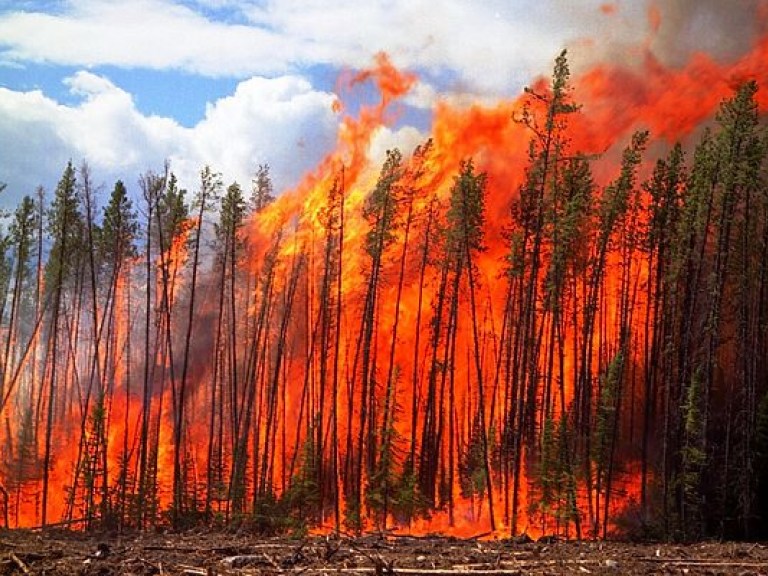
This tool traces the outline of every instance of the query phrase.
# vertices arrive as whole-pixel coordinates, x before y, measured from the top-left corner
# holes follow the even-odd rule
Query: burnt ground
[[[357,538],[309,537],[303,539],[258,537],[223,533],[143,534],[127,536],[99,536],[68,532],[0,531],[0,575],[35,574],[60,575],[181,575],[194,576],[251,574],[323,576],[337,574],[349,576],[359,575],[448,576],[461,573],[481,576],[626,574],[705,575],[768,575],[768,546],[756,543],[705,543],[686,545],[556,541],[527,542],[466,540],[435,537],[399,537],[384,539],[374,535]]]

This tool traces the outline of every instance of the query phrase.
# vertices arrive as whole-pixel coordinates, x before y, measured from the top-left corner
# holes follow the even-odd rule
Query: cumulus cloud
[[[429,0],[303,0],[299,3],[277,0],[65,0],[55,12],[34,8],[35,2],[17,4],[16,9],[0,10],[0,64],[15,65],[31,62],[91,67],[102,65],[184,71],[212,77],[273,76],[300,72],[307,66],[366,67],[375,53],[387,50],[396,65],[425,73],[445,91],[499,95],[518,90],[535,75],[549,72],[553,58],[564,47],[572,48],[587,61],[596,53],[614,52],[619,57],[639,41],[668,61],[678,62],[697,49],[712,50],[726,58],[746,48],[754,37],[759,21],[754,15],[760,0],[741,0],[726,3],[716,0],[665,2],[622,0],[516,0],[443,0],[437,5]],[[660,14],[661,26],[657,31],[649,20],[649,10]]]
[[[59,13],[28,11],[13,11],[0,16],[0,59],[7,61],[23,61],[83,66],[110,65],[159,69],[178,69],[211,76],[245,76],[259,72],[279,72],[283,66],[274,56],[278,38],[267,30],[213,21],[187,7],[164,0],[133,0],[129,2],[114,2],[107,0],[73,0],[64,4],[66,8]],[[289,49],[284,44],[280,50]]]
[[[286,2],[279,0],[232,2],[225,0],[195,0],[183,4],[169,0],[133,0],[127,3],[110,0],[69,0],[57,14],[40,11],[10,11],[0,15],[0,60],[8,62],[40,62],[81,66],[109,65],[182,70],[201,75],[241,77],[284,74],[317,64],[351,68],[367,66],[375,53],[385,49],[398,66],[416,69],[441,80],[452,90],[499,92],[522,86],[533,75],[547,71],[554,56],[573,38],[603,34],[607,26],[616,24],[600,17],[599,2],[592,0],[582,3],[578,11],[564,9],[556,2],[489,0],[444,0],[438,7],[429,0],[376,0],[362,3],[355,0]],[[238,19],[211,16],[224,9],[237,12]]]
[[[40,91],[21,93],[11,91],[0,87],[0,137],[3,143],[3,151],[0,155],[0,181],[8,184],[8,188],[0,199],[0,206],[8,206],[16,203],[21,196],[32,193],[37,185],[46,181],[31,181],[32,175],[43,174],[47,176],[61,171],[68,157],[68,147],[59,135],[56,124],[50,121],[51,114],[59,116],[61,109],[57,104],[44,96]]]
[[[323,152],[327,152],[334,145],[338,120],[332,110],[335,95],[314,90],[308,81],[300,77],[288,76],[274,79],[255,77],[240,83],[232,96],[223,98],[208,106],[204,119],[189,131],[189,137],[175,156],[174,163],[197,171],[201,162],[208,162],[216,169],[237,179],[245,186],[258,164],[269,163],[274,181],[278,189],[291,186],[299,176],[317,163]]]
[[[429,0],[301,0],[64,0],[56,4],[26,0],[0,10],[0,67],[22,67],[32,62],[82,68],[65,82],[76,103],[64,105],[39,91],[20,92],[0,87],[0,139],[7,144],[0,156],[0,181],[7,181],[19,193],[31,192],[36,184],[53,185],[67,159],[86,159],[105,180],[122,177],[131,185],[138,173],[169,159],[186,185],[194,188],[198,169],[205,163],[247,186],[256,164],[269,162],[278,188],[289,186],[333,145],[337,122],[331,110],[334,95],[316,89],[303,77],[319,65],[333,70],[367,67],[379,50],[387,51],[396,66],[417,71],[422,79],[404,101],[410,106],[428,111],[439,97],[454,103],[488,102],[517,92],[536,75],[549,73],[554,56],[565,46],[575,48],[574,69],[605,53],[627,60],[627,45],[655,50],[673,65],[701,46],[716,49],[725,57],[743,49],[754,36],[755,24],[745,15],[754,13],[758,0],[740,0],[734,14],[715,0],[674,4],[595,0],[444,0],[437,5]],[[171,118],[144,114],[137,109],[132,95],[97,72],[104,65],[133,69],[173,70],[209,77],[242,79],[233,94],[208,104],[205,117],[189,128]],[[386,147],[399,138],[410,145],[419,135],[413,128],[380,135],[378,143]],[[649,8],[657,5],[661,24],[656,28],[649,19]]]
[[[386,152],[395,148],[400,149],[405,155],[409,155],[418,146],[424,143],[428,136],[412,126],[405,126],[395,130],[388,127],[382,127],[378,129],[371,139],[370,145],[368,153],[374,166],[378,166],[382,164],[386,158]]]
[[[258,164],[269,163],[277,187],[293,185],[299,175],[314,165],[335,141],[337,119],[332,111],[333,94],[315,90],[306,79],[294,75],[270,79],[254,78],[241,82],[232,95],[209,104],[205,117],[195,126],[186,129],[171,118],[143,115],[136,107],[131,96],[106,78],[87,71],[80,71],[66,80],[70,92],[80,98],[74,106],[60,104],[39,91],[21,92],[0,88],[0,142],[9,143],[0,157],[0,180],[8,183],[17,200],[20,195],[32,192],[38,183],[53,188],[67,160],[87,160],[97,177],[108,181],[120,177],[130,185],[136,181],[138,174],[169,159],[182,184],[192,189],[196,187],[198,171],[206,164],[223,173],[226,181],[238,180],[246,189]]]

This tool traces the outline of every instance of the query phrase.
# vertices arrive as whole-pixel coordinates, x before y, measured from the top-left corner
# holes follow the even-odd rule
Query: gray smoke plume
[[[729,62],[749,50],[758,36],[766,30],[761,13],[766,14],[766,3],[759,0],[667,0],[656,2],[661,18],[658,33],[652,42],[651,47],[656,56],[665,64],[674,66],[684,64],[694,52],[705,52],[718,61]]]

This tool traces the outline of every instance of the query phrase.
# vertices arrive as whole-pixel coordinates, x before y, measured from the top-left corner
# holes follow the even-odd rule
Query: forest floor
[[[246,574],[298,575],[448,576],[462,574],[478,576],[569,575],[609,574],[622,575],[650,574],[681,575],[768,575],[768,546],[755,543],[705,543],[685,545],[558,541],[514,542],[507,540],[464,540],[436,537],[399,537],[384,539],[374,535],[357,538],[309,537],[304,539],[255,537],[222,533],[142,534],[127,536],[99,536],[72,532],[0,531],[0,575],[35,574],[58,575],[174,575],[197,576]]]

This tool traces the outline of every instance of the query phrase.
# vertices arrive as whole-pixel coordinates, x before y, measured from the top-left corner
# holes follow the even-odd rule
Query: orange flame
[[[242,234],[247,244],[242,276],[227,278],[239,308],[215,310],[213,291],[207,292],[198,326],[208,340],[193,379],[184,437],[184,474],[190,489],[185,499],[215,500],[214,511],[230,515],[228,485],[205,486],[210,454],[219,451],[218,472],[231,474],[238,449],[247,452],[246,492],[255,499],[259,482],[281,497],[299,484],[300,475],[310,468],[326,482],[320,489],[338,496],[340,508],[350,504],[358,488],[342,481],[342,468],[359,456],[356,439],[365,437],[358,353],[365,329],[363,321],[372,266],[366,242],[370,224],[362,214],[380,173],[369,147],[378,130],[393,123],[392,106],[415,86],[417,76],[397,70],[382,52],[372,68],[350,78],[349,88],[373,80],[381,100],[341,119],[337,147],[294,187],[249,220]],[[487,174],[485,250],[476,257],[480,335],[473,334],[466,307],[460,310],[452,343],[456,350],[453,395],[440,388],[437,411],[456,438],[439,438],[441,490],[450,494],[436,511],[404,521],[391,512],[383,524],[413,533],[441,532],[464,536],[507,534],[511,527],[508,501],[514,487],[496,484],[489,498],[481,489],[463,491],[457,464],[471,452],[474,416],[480,412],[498,437],[504,426],[504,392],[497,386],[479,386],[470,354],[476,337],[480,339],[479,363],[487,384],[492,383],[507,287],[503,275],[510,201],[525,182],[531,130],[517,119],[531,99],[525,96],[491,106],[454,107],[442,101],[434,108],[430,150],[403,160],[403,187],[412,191],[413,229],[393,229],[392,248],[381,263],[371,349],[378,362],[370,371],[374,413],[365,415],[368,425],[383,430],[391,417],[395,468],[402,469],[408,456],[404,446],[424,428],[431,315],[448,288],[440,283],[441,255],[435,247],[436,231],[425,232],[434,204],[445,208],[463,161],[472,157],[478,171]],[[601,184],[616,176],[615,151],[635,129],[650,128],[658,147],[693,134],[739,82],[751,77],[768,82],[768,36],[736,62],[726,66],[697,53],[684,68],[668,69],[648,52],[638,70],[600,64],[575,79],[576,93],[585,106],[570,121],[570,147],[588,154],[604,154],[594,165]],[[138,438],[147,419],[157,442],[157,504],[166,511],[173,502],[175,396],[165,372],[174,367],[159,344],[150,356],[159,386],[152,384],[152,407],[142,421],[141,354],[129,350],[140,299],[131,297],[130,277],[124,276],[115,293],[116,328],[110,348],[114,365],[110,374],[107,443],[110,495],[122,490],[135,495],[139,464]],[[56,411],[49,519],[69,516],[67,492],[77,476],[79,426],[85,415],[72,408],[82,391],[72,386]],[[628,273],[639,286],[648,280],[647,264],[637,252],[608,254],[602,297],[607,303],[591,364],[596,364],[619,339],[622,289]],[[13,525],[30,526],[39,522],[39,474],[25,471],[39,465],[39,440],[32,454],[20,455],[27,431],[22,425],[0,436],[19,466],[0,469],[2,485],[18,488]],[[523,527],[532,536],[559,529],[555,514],[540,503],[526,446],[516,490]],[[569,325],[560,336],[568,353],[551,375],[563,385],[553,393],[556,419],[574,399],[577,330]],[[183,307],[187,236],[196,224],[190,221],[163,257],[173,279],[168,307]],[[32,385],[17,388],[3,415],[8,421],[23,422],[31,404],[49,402]],[[640,498],[637,465],[629,457],[612,505],[618,511]],[[604,496],[600,487],[577,487],[579,509]],[[305,456],[324,444],[326,461],[337,460],[332,471]],[[661,27],[660,11],[652,5],[647,16],[654,33]],[[323,507],[317,524],[327,527],[335,512]],[[547,83],[539,79],[534,92],[547,96]],[[616,4],[602,4],[600,10],[607,15],[616,13]],[[376,519],[362,511],[362,525],[374,526]],[[634,294],[633,307],[644,307],[644,294]],[[768,95],[759,94],[760,109],[768,109]],[[537,413],[534,425],[541,432],[545,419]],[[642,363],[636,349],[625,362]],[[161,276],[156,276],[155,295],[162,294]],[[405,277],[401,286],[397,280],[401,261]],[[233,384],[230,391],[221,383],[226,375]],[[365,471],[363,484],[376,481]],[[345,113],[340,99],[333,110]],[[422,259],[428,274],[418,273]],[[102,366],[110,364],[103,348]],[[77,357],[78,368],[89,360]]]

